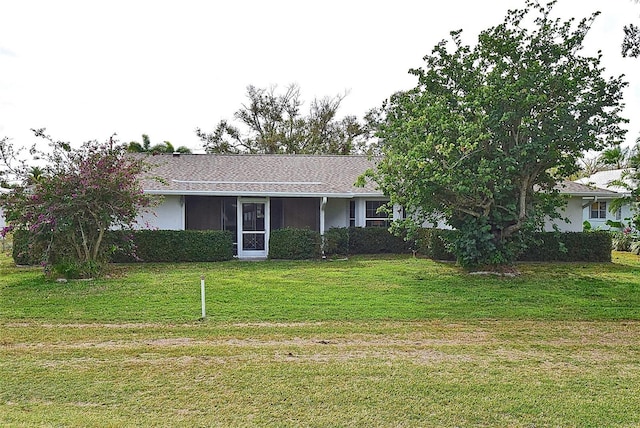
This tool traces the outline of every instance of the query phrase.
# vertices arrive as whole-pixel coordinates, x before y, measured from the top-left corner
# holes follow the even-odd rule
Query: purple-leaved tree
[[[139,214],[151,205],[152,199],[143,193],[139,180],[140,175],[149,168],[141,159],[127,156],[125,146],[118,144],[112,137],[105,144],[94,141],[87,142],[75,150],[69,143],[52,139],[41,129],[34,130],[35,134],[48,142],[48,150],[38,149],[34,146],[30,151],[32,160],[39,165],[23,161],[15,163],[19,157],[7,139],[1,141],[0,151],[5,172],[19,183],[10,193],[3,195],[0,204],[4,209],[8,225],[2,233],[14,230],[28,230],[29,244],[34,254],[41,254],[45,265],[51,265],[66,276],[95,276],[102,272],[110,252],[114,249],[114,243],[106,239],[106,232],[111,229],[132,229]]]

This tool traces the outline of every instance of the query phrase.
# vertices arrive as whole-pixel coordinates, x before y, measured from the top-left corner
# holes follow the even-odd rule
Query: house
[[[354,186],[357,178],[367,170],[375,166],[375,161],[365,156],[303,155],[222,155],[180,154],[151,156],[139,154],[147,157],[156,166],[150,175],[161,178],[163,182],[149,179],[143,180],[143,188],[146,194],[163,196],[163,200],[152,213],[142,217],[139,222],[147,227],[162,229],[205,229],[228,230],[233,233],[237,255],[241,258],[265,258],[268,254],[270,231],[282,228],[309,228],[323,233],[332,227],[386,227],[390,223],[386,215],[376,211],[389,200],[370,181],[363,187]],[[557,226],[564,231],[582,231],[582,213],[585,200],[613,196],[614,192],[595,188],[567,181],[561,191],[571,196],[563,213],[571,223],[559,222]],[[402,211],[398,206],[393,212],[393,218],[400,218]]]
[[[152,180],[143,180],[143,187],[146,194],[163,195],[163,200],[152,215],[143,217],[142,222],[159,229],[223,229],[233,232],[238,258],[267,257],[271,230],[283,228],[309,228],[323,233],[331,227],[364,226],[386,226],[389,222],[384,214],[377,213],[377,209],[388,201],[370,182],[364,187],[356,187],[354,183],[361,174],[375,165],[373,161],[364,156],[259,155],[213,155],[176,154],[151,156],[149,160],[157,166],[150,175],[161,177],[164,183]]]
[[[5,226],[6,228],[6,222],[3,210],[3,209],[0,205],[0,230],[2,230]],[[10,190],[8,189],[0,188],[0,194],[4,193],[8,193]]]
[[[633,217],[633,209],[630,204],[625,204],[619,209],[613,212],[609,209],[612,200],[625,196],[629,196],[630,192],[627,187],[615,185],[610,183],[621,182],[625,169],[614,169],[612,170],[599,171],[588,177],[576,180],[577,183],[599,189],[604,189],[612,193],[608,195],[601,194],[597,197],[590,200],[585,200],[585,208],[583,211],[583,221],[588,221],[593,229],[597,228],[606,230],[616,228],[611,226],[606,222],[622,222],[622,224],[629,224],[629,219]],[[622,180],[630,186],[632,183],[628,180]]]

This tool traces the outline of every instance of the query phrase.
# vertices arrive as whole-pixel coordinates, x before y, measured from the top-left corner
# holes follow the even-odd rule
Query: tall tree
[[[337,114],[344,96],[327,97],[311,101],[308,115],[302,113],[303,103],[298,85],[290,85],[281,93],[276,92],[277,87],[273,86],[267,89],[248,85],[247,90],[248,103],[243,105],[234,113],[234,117],[239,123],[238,127],[225,120],[220,121],[212,133],[207,133],[198,128],[196,133],[203,143],[204,149],[209,153],[266,153],[349,154],[362,149],[366,141],[366,128],[353,115],[338,119]]]
[[[191,153],[191,151],[188,147],[184,146],[180,146],[176,149],[169,141],[164,141],[163,143],[154,145],[152,146],[148,134],[142,134],[142,144],[138,142],[134,141],[130,142],[126,147],[126,151],[133,153],[172,153],[176,152],[186,154]]]
[[[612,147],[603,150],[599,156],[599,160],[601,164],[606,166],[610,169],[612,168],[616,169],[620,169],[627,168],[629,163],[630,157],[633,154],[629,147],[623,147],[619,144]]]
[[[574,174],[568,177],[569,180],[574,180],[585,177],[588,177],[603,169],[604,165],[602,164],[600,156],[594,156],[588,157],[586,156],[578,159],[578,166],[579,170]]]
[[[624,27],[624,34],[625,32],[624,40],[622,46],[622,53],[623,57],[627,57],[627,56],[636,58],[640,56],[640,28],[633,24],[629,24]]]
[[[23,183],[0,197],[0,204],[4,209],[9,226],[2,233],[16,229],[29,231],[30,244],[36,253],[41,253],[45,264],[60,263],[74,266],[74,271],[81,276],[99,274],[113,244],[105,242],[105,234],[110,228],[127,229],[134,225],[138,214],[151,204],[150,197],[142,193],[138,176],[149,168],[142,160],[126,156],[125,149],[112,139],[105,143],[87,142],[76,150],[68,143],[52,139],[41,130],[35,130],[36,135],[49,142],[47,151],[32,148],[31,155],[47,164],[37,170],[23,163],[17,165],[3,164]],[[7,140],[0,147],[2,153],[15,153]],[[13,160],[15,156],[3,157],[3,160]],[[39,174],[36,180],[33,175],[36,170]]]
[[[451,245],[461,265],[509,264],[525,246],[530,232],[541,227],[545,216],[558,217],[557,210],[565,203],[556,191],[561,178],[576,172],[578,159],[587,150],[599,150],[622,141],[625,131],[621,128],[622,90],[626,85],[621,77],[604,78],[600,54],[594,57],[581,55],[584,39],[598,13],[577,23],[572,20],[566,22],[550,17],[555,1],[543,7],[533,0],[527,0],[525,9],[509,11],[503,23],[481,32],[474,47],[463,45],[460,31],[451,32],[452,46],[444,41],[435,46],[431,54],[424,57],[425,67],[409,71],[419,79],[414,89],[394,94],[385,104],[378,132],[384,157],[372,174],[382,190],[391,197],[391,202],[405,206],[409,219],[398,224],[410,228],[429,220],[444,219],[459,232]]]
[[[624,38],[622,46],[622,53],[623,57],[636,57],[636,58],[640,56],[640,28],[636,25],[630,24],[625,26],[624,27]],[[638,0],[634,0],[635,3],[640,3]]]

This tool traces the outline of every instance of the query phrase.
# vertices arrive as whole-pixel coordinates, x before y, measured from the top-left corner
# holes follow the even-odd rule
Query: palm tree
[[[604,150],[599,156],[599,160],[602,164],[607,165],[614,168],[612,169],[620,169],[627,168],[629,164],[629,160],[631,155],[631,151],[628,147],[622,148],[619,144],[609,149]]]
[[[40,181],[41,177],[45,174],[45,170],[42,168],[38,166],[33,166],[29,168],[27,182],[28,180],[28,184],[34,184]]]
[[[181,146],[176,149],[174,147],[169,141],[164,141],[163,143],[152,146],[149,138],[147,134],[142,134],[143,143],[141,144],[135,141],[130,142],[127,146],[127,151],[133,153],[179,153],[188,154],[192,152],[187,146]]]

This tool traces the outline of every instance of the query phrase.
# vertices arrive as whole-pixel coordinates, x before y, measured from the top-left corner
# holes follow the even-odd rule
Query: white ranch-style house
[[[143,179],[143,188],[146,194],[163,196],[162,201],[154,210],[141,218],[138,224],[151,228],[175,230],[194,229],[230,230],[233,234],[238,258],[265,258],[268,254],[270,231],[282,228],[308,228],[322,233],[333,227],[387,227],[388,221],[385,215],[376,211],[389,200],[370,182],[363,187],[355,187],[356,179],[368,169],[375,167],[375,161],[364,156],[300,155],[245,155],[171,154],[165,155],[143,155],[156,166],[149,176],[160,177],[162,181]],[[615,192],[596,188],[573,182],[565,182],[560,191],[570,196],[562,215],[571,222],[555,222],[561,231],[582,231],[583,213],[586,204],[614,196]],[[397,207],[392,215],[398,219],[403,211]],[[550,222],[546,229],[552,230]]]
[[[607,230],[616,228],[607,224],[607,221],[620,222],[624,225],[629,225],[629,220],[633,215],[632,208],[630,204],[625,204],[619,209],[613,212],[609,209],[612,200],[624,196],[629,196],[630,192],[628,188],[613,184],[622,180],[624,169],[615,169],[611,170],[599,171],[588,177],[583,178],[575,181],[578,183],[601,189],[605,189],[615,194],[608,197],[604,196],[594,199],[584,211],[582,220],[590,222],[592,228]],[[633,184],[628,180],[624,180],[629,185]]]

